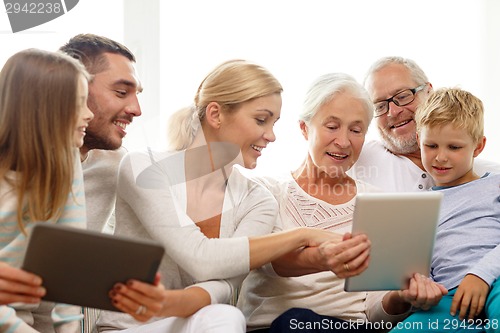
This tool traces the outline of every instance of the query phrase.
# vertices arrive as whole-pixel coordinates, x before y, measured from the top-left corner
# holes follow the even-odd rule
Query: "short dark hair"
[[[123,55],[131,61],[136,62],[135,57],[129,49],[123,45],[106,37],[90,34],[80,34],[73,37],[63,46],[59,50],[81,61],[85,66],[88,72],[92,74],[98,73],[106,69],[109,64],[104,56],[105,53],[110,53]]]

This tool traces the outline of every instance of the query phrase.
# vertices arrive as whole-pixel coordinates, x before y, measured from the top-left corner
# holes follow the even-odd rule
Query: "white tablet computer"
[[[429,191],[430,192],[406,193],[361,193],[356,196],[352,234],[366,233],[371,242],[371,246],[369,267],[360,275],[352,277],[346,279],[344,290],[350,291],[399,290],[407,288],[410,279],[414,273],[420,273],[428,277],[430,270],[430,265],[439,215],[442,193]]]
[[[152,283],[165,250],[161,245],[151,241],[133,239],[104,234],[97,232],[66,227],[45,223],[39,223],[34,226],[30,234],[22,268],[41,276],[43,280],[43,285],[47,291],[44,300],[115,311],[120,311],[112,305],[108,293],[116,282],[125,282],[129,279],[135,279],[146,282]]]

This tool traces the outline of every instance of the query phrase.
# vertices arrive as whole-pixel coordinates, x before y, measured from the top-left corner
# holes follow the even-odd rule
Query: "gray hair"
[[[410,59],[397,56],[390,56],[381,58],[371,65],[365,77],[363,84],[366,88],[369,78],[376,72],[389,65],[394,64],[398,64],[403,66],[409,70],[412,78],[418,86],[419,85],[429,82],[429,81],[425,73],[421,68],[415,61]]]
[[[341,92],[349,92],[365,104],[369,122],[373,117],[373,112],[374,106],[365,88],[351,76],[343,73],[330,73],[321,76],[315,80],[309,89],[304,100],[302,112],[299,116],[299,120],[308,123],[325,103],[327,103],[333,99],[335,95]]]

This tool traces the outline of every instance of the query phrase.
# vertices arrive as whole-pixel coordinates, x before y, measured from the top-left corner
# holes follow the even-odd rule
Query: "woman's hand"
[[[135,319],[142,322],[147,321],[153,317],[157,317],[162,316],[163,305],[166,297],[164,286],[159,282],[161,277],[157,273],[154,284],[150,284],[134,280],[130,280],[125,284],[121,283],[117,283],[109,293],[112,300],[113,305],[120,310],[131,315]]]
[[[29,303],[39,303],[47,291],[41,286],[42,280],[39,276],[11,266],[0,261],[0,304],[7,304],[16,302]]]
[[[405,290],[399,291],[399,296],[408,303],[410,303],[413,307],[422,309],[423,310],[427,310],[439,303],[442,297],[448,293],[448,291],[444,286],[421,274],[416,273],[410,280],[409,288]]]
[[[404,290],[398,291],[398,296],[405,302],[411,304],[414,308],[418,308],[423,310],[427,310],[439,303],[443,296],[447,294],[448,290],[444,286],[421,274],[416,273],[410,280],[408,289]]]
[[[130,280],[125,284],[117,283],[109,294],[115,307],[124,312],[129,314],[137,320],[143,322],[147,321],[153,317],[188,317],[204,307],[211,304],[211,298],[209,293],[201,287],[193,286],[183,289],[172,290],[166,289],[160,282],[160,275],[157,274],[154,284],[150,284],[134,280]]]
[[[443,296],[448,293],[447,289],[442,285],[433,281],[429,278],[421,274],[416,273],[410,280],[408,289],[388,292],[383,300],[383,309],[389,314],[395,315],[404,313],[410,310],[411,306],[424,310],[427,310],[439,303]]]
[[[341,242],[331,241],[326,241],[319,246],[319,251],[324,259],[329,270],[333,271],[339,278],[343,278],[358,275],[368,268],[369,260],[369,253],[371,244],[366,235],[361,234],[354,236],[347,232],[343,237]]]

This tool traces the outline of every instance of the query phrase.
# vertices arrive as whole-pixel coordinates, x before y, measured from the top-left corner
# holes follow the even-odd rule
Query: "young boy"
[[[409,316],[396,331],[413,332],[450,332],[475,331],[500,332],[500,281],[495,281],[500,275],[500,175],[489,174],[477,175],[473,170],[473,161],[484,149],[486,139],[483,135],[483,103],[470,93],[459,89],[441,89],[432,94],[428,100],[417,109],[415,117],[418,138],[424,167],[433,178],[436,185],[431,190],[442,191],[444,195],[431,266],[431,276],[435,281],[444,285],[449,291],[436,306],[427,311],[418,311]],[[484,317],[476,317],[484,310]]]

